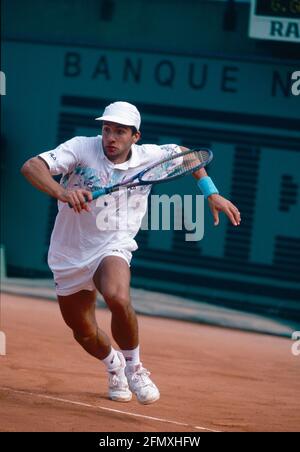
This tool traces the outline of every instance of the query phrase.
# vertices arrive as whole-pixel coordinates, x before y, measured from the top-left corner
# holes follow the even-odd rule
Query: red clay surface
[[[56,303],[2,294],[2,328],[7,336],[7,356],[0,356],[0,431],[33,431],[166,432],[201,432],[201,428],[207,430],[230,431],[300,431],[300,357],[291,355],[292,341],[282,338],[236,331],[158,318],[139,316],[143,364],[149,369],[161,392],[161,400],[153,405],[142,406],[135,399],[127,404],[108,401],[106,376],[103,365],[83,351],[73,338],[71,332],[63,321]],[[98,310],[97,316],[100,325],[106,332],[110,331],[110,313],[106,310]]]

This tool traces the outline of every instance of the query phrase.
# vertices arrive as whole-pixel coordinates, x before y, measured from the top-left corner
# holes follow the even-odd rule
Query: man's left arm
[[[197,184],[205,198],[208,199],[210,209],[212,213],[214,220],[214,224],[216,227],[219,223],[219,212],[224,212],[234,226],[238,226],[241,221],[241,217],[240,213],[238,209],[235,205],[225,198],[220,195],[216,187],[204,168],[202,168],[192,173],[193,177],[197,180]],[[181,151],[189,150],[187,148],[180,146]]]

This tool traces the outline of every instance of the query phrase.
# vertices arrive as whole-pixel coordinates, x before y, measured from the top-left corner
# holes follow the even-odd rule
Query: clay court
[[[134,400],[125,404],[110,401],[107,397],[107,383],[103,365],[88,355],[76,344],[69,329],[63,323],[58,306],[55,302],[2,294],[3,323],[7,337],[7,356],[0,356],[1,371],[0,376],[0,428],[1,432],[14,431],[64,431],[127,432],[194,432],[299,431],[300,419],[300,402],[299,357],[291,353],[291,340],[262,334],[250,333],[186,322],[143,316],[139,316],[143,364],[151,370],[153,378],[161,390],[160,402],[144,407]],[[108,332],[110,327],[110,313],[104,309],[98,309],[97,318],[101,327]]]

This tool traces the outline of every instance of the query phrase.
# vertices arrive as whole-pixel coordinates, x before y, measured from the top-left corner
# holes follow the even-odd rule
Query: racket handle
[[[98,198],[99,197],[108,193],[108,189],[106,188],[102,188],[98,190],[97,190],[93,192],[92,191],[92,196],[93,200]]]
[[[106,188],[102,188],[98,190],[97,190],[93,192],[92,191],[92,196],[93,200],[98,198],[99,197],[108,193],[108,190]],[[89,200],[87,196],[85,196],[85,201],[88,202]],[[72,207],[72,206],[69,202],[68,204],[71,209]]]

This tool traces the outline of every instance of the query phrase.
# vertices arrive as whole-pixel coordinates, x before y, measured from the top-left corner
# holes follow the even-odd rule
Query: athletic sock
[[[111,350],[109,354],[105,359],[101,360],[104,364],[106,367],[108,372],[112,371],[119,367],[121,364],[121,362],[117,354],[116,350],[112,347],[111,346]]]
[[[139,344],[135,349],[131,350],[121,350],[122,353],[125,359],[127,365],[136,365],[140,363],[140,357],[139,348]]]

